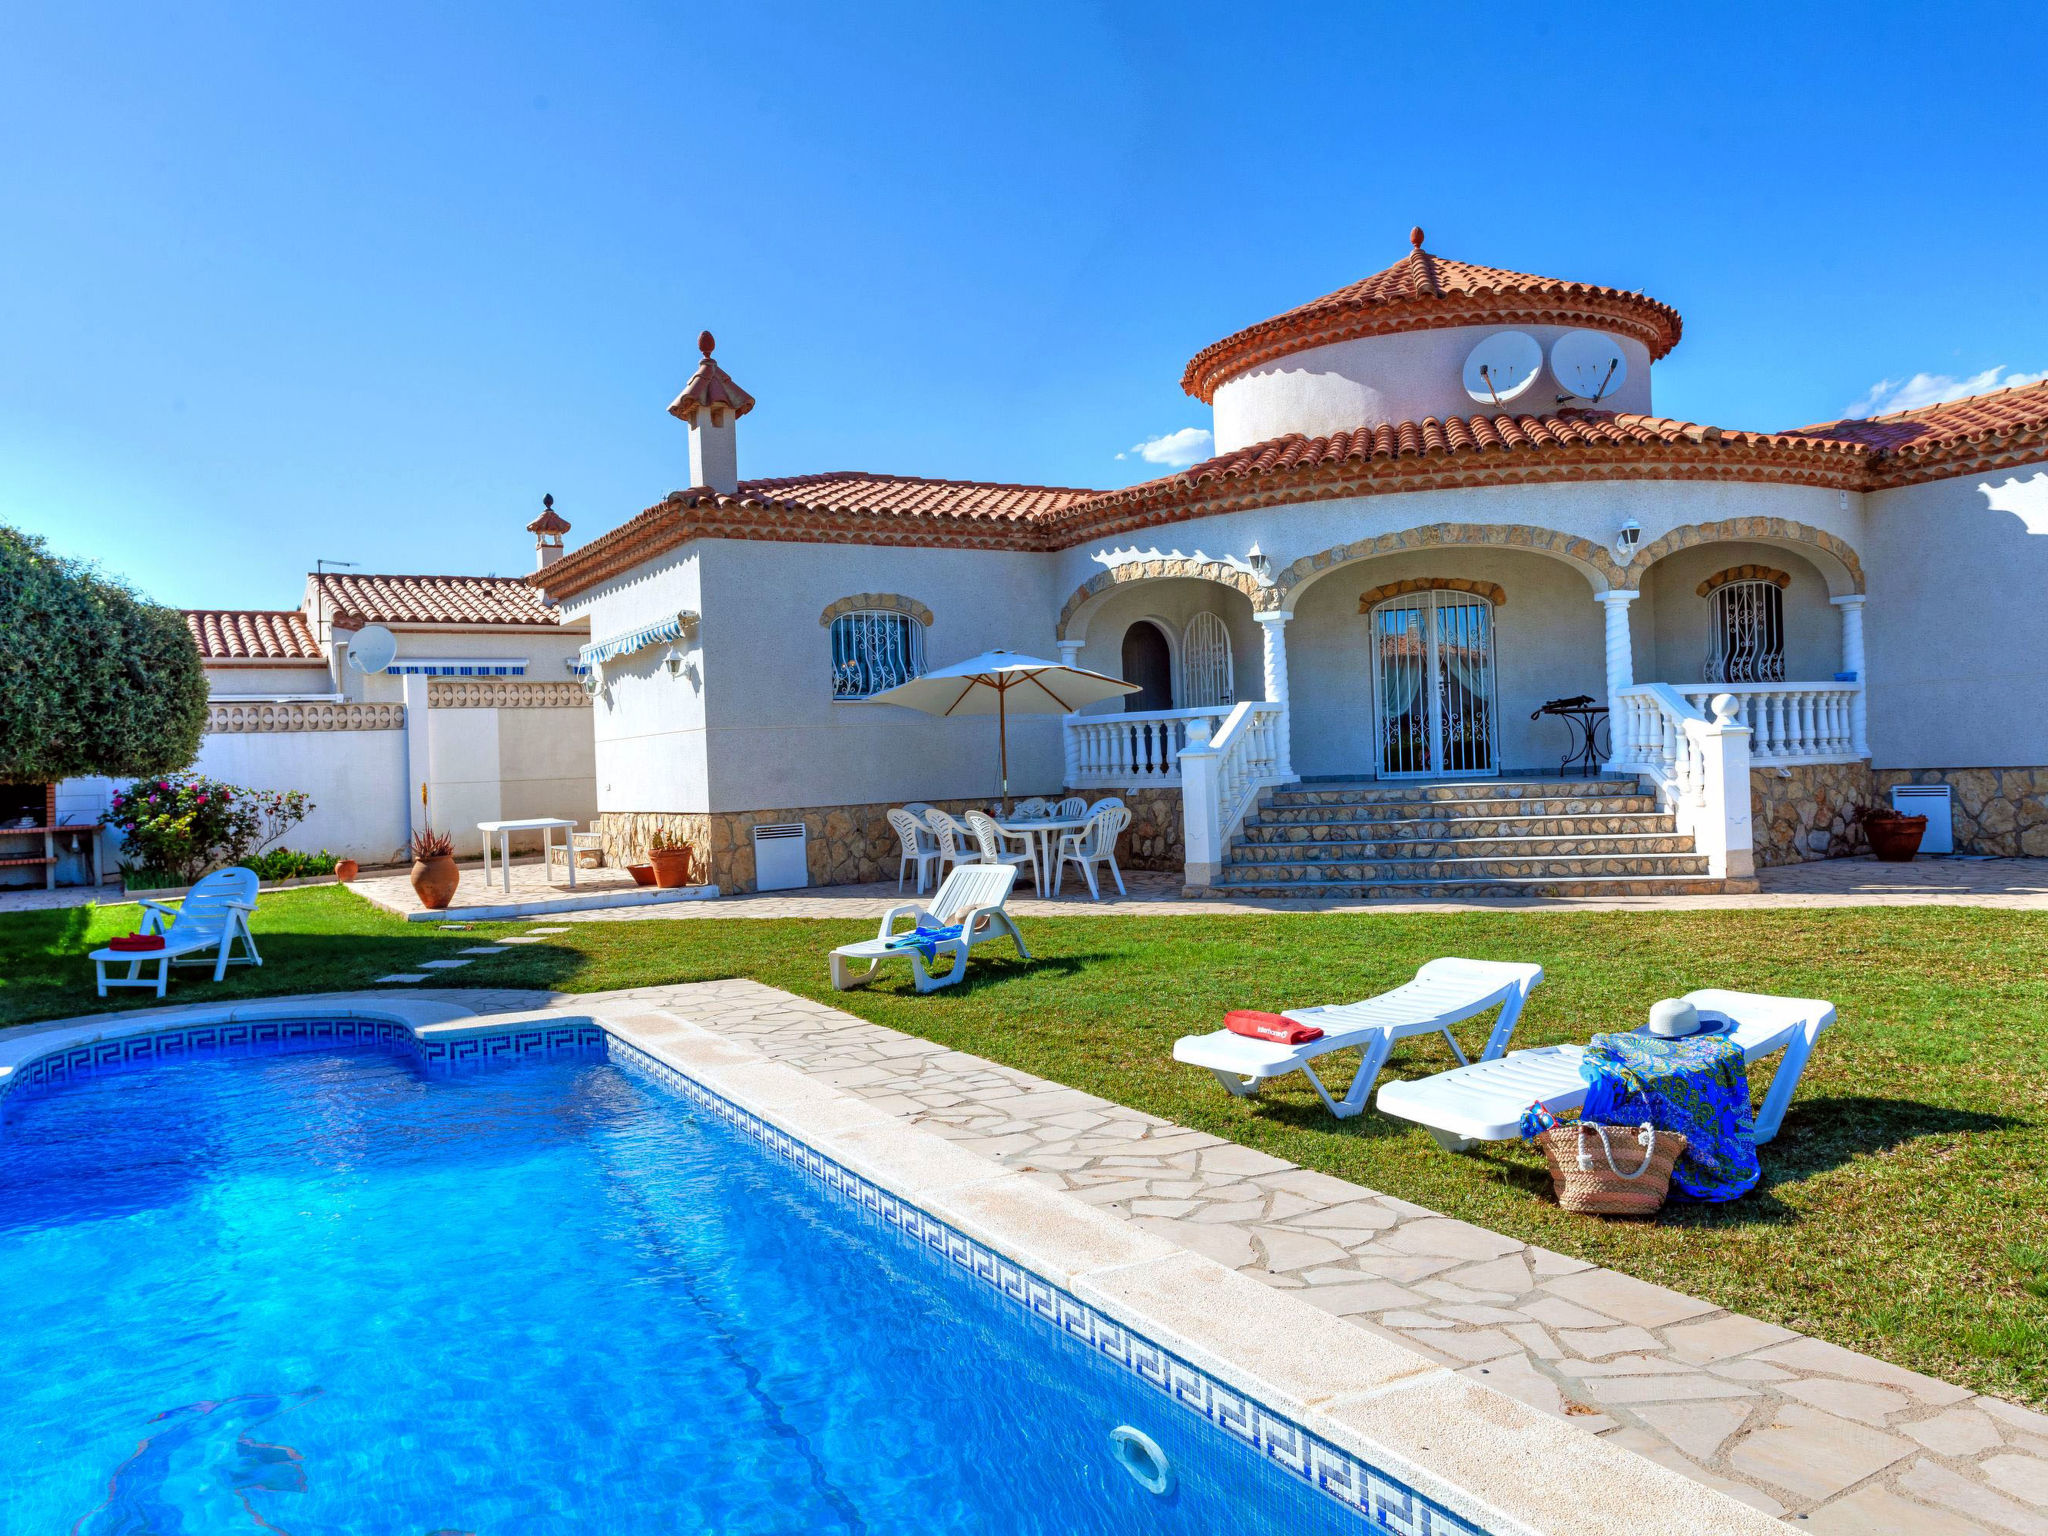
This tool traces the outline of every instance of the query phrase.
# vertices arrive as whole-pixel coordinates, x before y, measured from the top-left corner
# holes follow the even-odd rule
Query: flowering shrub
[[[198,776],[182,775],[138,782],[114,796],[102,823],[120,832],[130,856],[123,866],[127,871],[147,870],[178,885],[192,883],[214,868],[239,862],[274,842],[315,808],[307,795],[298,791],[263,791],[246,789]]]
[[[337,857],[324,849],[314,854],[284,848],[276,848],[248,856],[238,862],[256,872],[262,881],[278,881],[321,876],[333,873],[338,862]]]

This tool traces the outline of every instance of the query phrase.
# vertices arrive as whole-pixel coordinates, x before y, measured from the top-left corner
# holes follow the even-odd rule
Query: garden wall
[[[1766,867],[1853,856],[1868,851],[1860,828],[1851,819],[1856,808],[1878,798],[1867,763],[1808,764],[1785,767],[1757,767],[1751,769],[1753,838],[1756,865]]]
[[[399,857],[408,835],[404,707],[392,704],[216,702],[210,706],[208,724],[192,772],[253,789],[307,792],[316,809],[282,839],[284,845],[307,852],[321,849],[368,864],[385,864]]]
[[[1884,769],[1873,774],[1878,792],[1888,803],[1891,786],[1904,783],[1951,785],[1955,844],[1957,852],[2004,857],[2048,857],[2048,767],[2012,768]]]

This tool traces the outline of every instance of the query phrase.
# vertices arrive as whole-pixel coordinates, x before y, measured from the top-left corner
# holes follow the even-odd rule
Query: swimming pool
[[[1255,1536],[1470,1529],[1417,1499],[1384,1527],[1282,1467],[1288,1450],[1229,1433],[1190,1404],[1217,1385],[1099,1318],[1077,1330],[1072,1299],[1002,1283],[854,1178],[833,1177],[704,1094],[695,1103],[602,1047],[460,1074],[429,1066],[392,1030],[382,1040],[114,1066],[6,1096],[0,1155],[0,1511],[7,1531],[380,1533],[727,1532],[1245,1532]],[[1158,1444],[1174,1473],[1168,1493],[1151,1493],[1119,1464],[1112,1433],[1127,1426]]]

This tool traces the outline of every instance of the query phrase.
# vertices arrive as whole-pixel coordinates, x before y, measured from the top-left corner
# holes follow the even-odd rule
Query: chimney
[[[707,329],[698,338],[702,361],[668,411],[689,426],[691,485],[727,495],[737,494],[736,422],[754,407],[755,401],[726,374],[712,356],[716,340]]]
[[[525,527],[536,536],[536,571],[544,570],[562,557],[564,552],[562,538],[572,526],[554,511],[553,496],[549,494],[543,496],[543,513]]]

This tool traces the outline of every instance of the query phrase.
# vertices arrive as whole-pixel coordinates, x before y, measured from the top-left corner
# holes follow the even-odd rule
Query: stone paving
[[[1276,1287],[1283,1288],[1582,1428],[1810,1529],[1850,1536],[2048,1536],[2048,1417],[1537,1247],[1138,1111],[881,1026],[752,981],[734,980],[555,998],[555,1004],[619,1015],[667,1009]]]

